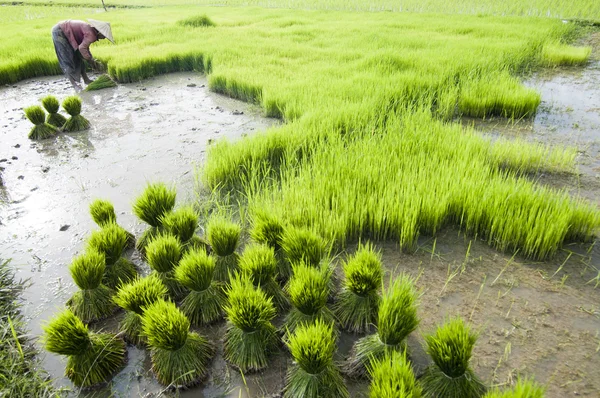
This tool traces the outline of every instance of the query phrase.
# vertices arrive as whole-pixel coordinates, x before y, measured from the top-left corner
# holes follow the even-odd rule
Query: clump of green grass
[[[231,278],[230,287],[227,292],[228,304],[224,307],[227,318],[227,328],[224,341],[224,353],[225,359],[234,365],[243,373],[261,370],[267,366],[269,355],[275,350],[277,343],[276,329],[271,322],[276,315],[276,311],[271,299],[267,297],[263,291],[254,287],[248,279],[239,276]]]
[[[57,98],[51,95],[48,95],[41,100],[43,106],[46,110],[49,113],[45,122],[57,128],[62,128],[67,119],[62,115],[57,112],[59,112],[60,104]]]
[[[284,232],[281,239],[281,244],[285,254],[290,264],[295,264],[301,262],[314,267],[318,266],[327,253],[327,246],[324,240],[317,234],[308,229],[292,227],[287,227]]]
[[[464,322],[461,318],[455,318],[438,327],[436,333],[432,335],[425,336],[427,351],[434,363],[427,368],[421,380],[423,388],[423,394],[424,398],[447,397],[479,398],[485,393],[486,389],[484,385],[470,367],[469,363],[477,337]]]
[[[241,230],[241,226],[220,216],[210,218],[206,226],[207,235],[207,239],[213,251],[217,256],[215,272],[215,277],[217,280],[227,282],[231,276],[238,270],[238,256],[235,251],[238,247]]]
[[[397,351],[391,351],[379,359],[375,360],[370,363],[369,370],[371,381],[369,395],[370,398],[421,398],[421,387],[417,382],[415,376],[405,353],[401,353]]]
[[[416,302],[417,298],[412,279],[405,275],[401,275],[392,282],[388,288],[384,290],[378,311],[377,324],[377,333],[362,338],[355,342],[345,366],[345,371],[351,378],[365,377],[370,361],[382,358],[385,354],[393,351],[404,352],[406,348],[405,338],[419,325]]]
[[[154,183],[152,184],[148,184],[144,191],[135,201],[133,205],[133,212],[137,217],[148,224],[153,227],[162,227],[161,220],[167,213],[171,212],[175,205],[176,195],[175,189],[169,188],[163,183]]]
[[[223,318],[224,312],[223,308],[226,302],[226,298],[223,284],[214,279],[214,272],[216,264],[216,259],[212,256],[208,255],[204,249],[191,249],[184,254],[174,272],[175,279],[182,285],[189,289],[190,293],[182,300],[180,308],[193,324],[198,326],[212,323]]]
[[[109,224],[117,222],[117,218],[116,213],[114,207],[112,203],[106,200],[96,199],[90,203],[90,213],[94,221],[98,226],[103,227]],[[135,238],[133,234],[127,231],[126,230],[127,238],[127,248],[132,247],[135,243]]]
[[[545,398],[545,388],[539,385],[532,380],[526,379],[519,379],[514,387],[507,390],[501,391],[496,389],[488,392],[482,398]]]
[[[169,296],[175,300],[183,298],[187,293],[187,289],[178,282],[174,277],[174,271],[180,260],[182,255],[182,250],[180,242],[175,236],[165,233],[156,236],[156,237],[149,242],[146,248],[146,258],[150,267],[163,282],[169,291]]]
[[[583,65],[587,63],[592,52],[592,48],[588,46],[580,47],[571,46],[559,43],[549,43],[544,46],[541,53],[542,61],[542,65],[549,67],[568,66]]]
[[[89,332],[87,326],[70,310],[65,310],[53,318],[44,328],[44,341],[46,349],[51,352],[68,357],[65,374],[76,386],[87,388],[96,386],[108,381],[123,367],[126,357],[126,349],[125,342],[113,334]]]
[[[107,74],[103,74],[97,78],[91,83],[86,87],[84,91],[93,91],[107,88],[116,87],[117,83]]]
[[[113,300],[117,305],[126,310],[126,314],[119,324],[119,331],[123,333],[126,340],[132,344],[137,345],[142,345],[146,344],[146,337],[141,333],[142,329],[142,316],[145,308],[158,301],[166,299],[168,294],[168,290],[158,276],[152,274],[146,277],[137,279],[120,287],[113,298]]]
[[[294,359],[294,363],[287,373],[283,396],[287,398],[341,398],[350,396],[339,371],[333,362],[333,355],[336,349],[336,339],[332,324],[321,320],[318,320],[311,324],[304,324],[298,327],[290,337],[287,344]]]
[[[69,96],[64,99],[62,105],[65,110],[71,117],[64,123],[63,127],[63,131],[70,132],[75,132],[90,129],[90,122],[85,118],[81,115],[82,101],[80,97],[76,96]]]
[[[201,335],[189,331],[191,321],[178,309],[174,303],[160,300],[145,308],[142,318],[142,329],[150,350],[152,365],[152,370],[161,384],[178,388],[187,387],[201,383],[208,374],[208,366],[215,352],[215,346]]]
[[[102,284],[105,271],[105,258],[103,254],[93,250],[88,250],[83,254],[75,258],[68,268],[75,283],[81,290],[78,291],[68,300],[67,305],[73,312],[78,317],[85,323],[88,323],[106,318],[115,312],[117,308],[112,300],[113,290]]]
[[[45,122],[46,115],[44,111],[41,107],[36,105],[37,106],[31,106],[24,109],[25,115],[34,125],[30,131],[28,137],[33,140],[41,140],[53,137],[56,133],[56,128],[53,126]]]
[[[257,242],[267,245],[275,251],[275,255],[277,259],[278,269],[277,279],[283,282],[287,281],[290,277],[292,272],[290,264],[282,258],[283,254],[281,246],[282,237],[284,230],[283,222],[280,217],[265,211],[256,211],[253,215],[251,228],[249,232],[252,239]]]
[[[198,15],[194,16],[178,21],[178,25],[196,28],[201,27],[212,27],[216,24],[205,14],[201,14],[203,15]]]
[[[191,206],[186,206],[165,214],[160,219],[160,223],[165,230],[178,238],[183,245],[187,244],[192,238],[198,226],[198,215]]]
[[[379,303],[381,299],[378,292],[382,285],[383,271],[380,253],[375,252],[371,244],[360,245],[358,250],[343,266],[345,277],[342,288],[338,295],[334,308],[336,316],[343,328],[355,333],[364,333],[369,329],[370,325],[376,322]]]
[[[109,287],[115,289],[123,283],[127,283],[133,280],[136,276],[137,272],[133,263],[122,256],[125,249],[128,243],[128,234],[123,228],[114,223],[109,223],[100,229],[93,232],[88,239],[87,246],[88,250],[95,250],[105,255],[106,267],[103,283]]]

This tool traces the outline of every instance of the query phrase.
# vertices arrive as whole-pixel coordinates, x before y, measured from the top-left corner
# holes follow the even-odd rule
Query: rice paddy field
[[[272,396],[391,397],[396,382],[425,396],[482,396],[520,388],[527,378],[545,387],[545,397],[600,395],[600,253],[597,242],[600,231],[600,30],[600,5],[594,1],[349,1],[106,1],[106,5],[65,1],[48,6],[31,1],[0,6],[1,179],[0,243],[18,278],[30,278],[32,286],[24,291],[23,319],[59,394],[91,396]],[[90,48],[119,86],[81,93],[82,115],[92,128],[33,142],[26,138],[33,122],[42,127],[40,100],[48,95],[79,104],[60,72],[49,31],[59,20],[88,18],[110,21],[117,44],[99,42]],[[135,301],[121,285],[138,272],[157,293]],[[93,372],[85,373],[86,363],[102,343],[108,349]],[[141,194],[148,184],[161,181],[175,190]],[[137,238],[136,248],[126,245],[127,234],[111,224],[116,220]],[[115,205],[106,205],[89,215],[90,203],[99,197]],[[89,393],[80,389],[105,378],[109,383]],[[127,343],[128,364],[121,363],[123,335]],[[385,373],[396,373],[403,381],[386,379]],[[440,354],[448,345],[461,352]],[[67,350],[61,341],[79,341]]]

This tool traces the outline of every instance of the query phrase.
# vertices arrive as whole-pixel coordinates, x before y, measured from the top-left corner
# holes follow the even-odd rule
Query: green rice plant
[[[126,354],[125,342],[113,334],[89,332],[87,326],[69,310],[65,310],[56,316],[43,328],[45,333],[43,339],[46,349],[51,352],[68,357],[65,374],[76,386],[87,388],[96,386],[109,381],[125,364]]]
[[[43,106],[48,113],[46,123],[56,127],[57,129],[62,128],[67,119],[62,115],[58,113],[59,111],[60,104],[56,97],[49,95],[41,100]]]
[[[117,308],[112,300],[113,290],[101,283],[102,282],[106,268],[104,255],[94,250],[88,250],[83,254],[75,258],[68,268],[75,283],[81,290],[77,291],[67,302],[67,305],[75,315],[81,319],[84,323],[88,323],[106,318],[114,313]]]
[[[103,74],[97,78],[92,82],[88,84],[84,91],[93,91],[107,88],[116,87],[117,83],[107,74]]]
[[[41,140],[53,137],[56,133],[56,128],[53,126],[45,122],[46,115],[44,111],[41,107],[36,105],[37,106],[31,106],[24,109],[25,115],[34,125],[30,131],[28,138],[35,140]]]
[[[193,250],[203,250],[207,252],[208,253],[210,253],[211,249],[209,243],[203,238],[197,235],[193,235],[183,246],[183,248],[184,252],[185,252]]]
[[[125,340],[134,345],[145,345],[147,341],[144,335],[141,334],[142,328],[142,316],[144,312],[144,308],[160,300],[167,299],[168,291],[158,276],[152,274],[143,278],[138,278],[127,284],[122,284],[112,299],[117,305],[126,310],[125,316],[119,324],[119,330],[124,336]]]
[[[134,263],[125,257],[120,257],[117,262],[111,265],[107,265],[103,281],[104,284],[113,289],[117,289],[123,284],[131,282],[138,276],[138,272]]]
[[[314,323],[300,325],[290,337],[287,344],[294,360],[292,367],[288,368],[283,395],[284,398],[334,398],[350,396],[341,374],[333,362],[333,355],[336,349],[336,338],[332,324],[318,319]]]
[[[276,280],[278,264],[273,248],[263,244],[253,243],[245,247],[244,251],[239,259],[239,266],[240,272],[248,277],[256,287],[260,288],[268,297],[272,299],[273,303],[279,312],[286,310],[289,306],[289,301],[282,291]]]
[[[368,370],[371,379],[369,395],[370,398],[421,398],[421,387],[417,382],[409,361],[407,360],[406,353],[402,353],[395,351],[391,351],[379,359],[371,362]]]
[[[223,284],[213,279],[216,262],[215,258],[207,254],[204,249],[191,249],[184,254],[174,272],[175,279],[182,285],[189,289],[190,293],[185,297],[181,303],[180,307],[183,313],[189,318],[193,325],[199,326],[212,323],[223,318],[224,312],[223,308],[226,302],[226,297]]]
[[[568,66],[583,65],[587,63],[592,52],[592,48],[588,46],[582,47],[576,47],[558,43],[548,43],[543,47],[541,55],[542,59],[542,64],[548,67]]]
[[[497,390],[497,389],[488,391],[484,396],[484,398],[545,398],[545,388],[536,383],[535,381],[527,379],[519,379],[514,387],[503,391]]]
[[[376,322],[379,303],[381,299],[378,292],[383,282],[383,271],[380,253],[375,252],[371,244],[360,245],[356,253],[343,264],[345,277],[342,288],[337,297],[334,307],[334,312],[342,327],[347,330],[356,333],[363,333],[369,330],[370,325]]]
[[[98,226],[103,227],[111,223],[116,223],[117,218],[114,207],[112,203],[106,200],[96,199],[90,203],[90,213],[94,221]],[[135,244],[135,236],[128,231],[126,231],[127,237],[127,248],[132,248]]]
[[[75,132],[90,129],[90,122],[80,114],[81,112],[82,102],[80,97],[76,96],[69,96],[64,99],[62,105],[65,110],[71,117],[64,123],[63,127],[63,131],[70,132]]]
[[[163,183],[154,183],[152,184],[148,184],[143,192],[135,201],[133,205],[133,212],[137,217],[148,224],[153,227],[160,227],[162,218],[174,208],[176,197],[176,192],[174,188],[169,188]]]
[[[203,15],[198,15],[194,16],[178,21],[177,23],[182,26],[190,27],[194,28],[203,27],[212,27],[216,24],[205,14],[201,14]]]
[[[105,255],[106,267],[103,283],[107,286],[114,289],[123,283],[127,283],[135,278],[137,274],[134,264],[130,261],[122,257],[124,251],[128,244],[129,238],[127,231],[115,223],[109,223],[104,225],[101,229],[94,231],[90,236],[87,243],[87,250],[97,251]]]
[[[253,214],[252,221],[252,225],[250,231],[250,235],[253,240],[259,243],[265,244],[274,249],[278,266],[277,279],[283,282],[287,281],[290,277],[292,272],[291,265],[282,258],[282,254],[281,243],[284,226],[281,218],[271,213],[263,211],[258,211]]]
[[[225,311],[227,319],[227,328],[224,340],[224,358],[235,366],[243,373],[261,370],[267,366],[270,354],[276,349],[277,343],[276,329],[271,322],[276,315],[276,311],[271,299],[267,297],[263,291],[254,287],[247,278],[236,276],[231,279],[227,295],[228,302],[225,307]]]
[[[372,360],[379,360],[387,353],[395,351],[402,352],[406,350],[405,338],[420,324],[417,314],[417,294],[414,288],[412,279],[406,275],[402,274],[393,281],[384,292],[378,309],[377,326],[377,333],[361,338],[354,343],[349,357],[345,364],[345,371],[350,377],[357,378],[366,376],[369,364]]]
[[[295,264],[301,262],[314,267],[318,266],[327,253],[327,246],[325,241],[315,233],[308,229],[292,227],[287,227],[283,233],[281,240],[281,244],[284,252],[290,264]]]
[[[150,348],[152,370],[161,384],[178,388],[188,387],[201,383],[207,375],[210,362],[214,355],[216,350],[213,344],[204,337],[194,332],[190,332],[190,320],[178,309],[174,303],[160,300],[144,308],[142,319],[142,329]]]
[[[241,230],[241,226],[222,217],[218,216],[209,219],[206,227],[207,239],[213,251],[217,256],[215,272],[215,279],[225,282],[229,280],[230,275],[232,275],[238,270],[238,256],[235,251],[238,247]]]
[[[427,351],[434,363],[427,368],[421,380],[423,388],[423,394],[425,398],[443,397],[456,398],[478,398],[485,394],[486,390],[485,386],[471,369],[469,363],[472,354],[472,350],[477,340],[477,335],[471,332],[470,328],[461,318],[457,317],[446,322],[437,328],[436,334],[425,336]]]
[[[165,233],[158,235],[147,244],[146,251],[146,258],[150,267],[156,275],[160,278],[167,288],[169,292],[169,296],[175,300],[182,299],[187,293],[187,289],[176,280],[173,274],[176,267],[181,259],[182,253],[181,245],[179,241],[175,236]]]
[[[182,244],[186,244],[193,236],[198,226],[198,216],[191,206],[186,206],[165,214],[160,219],[160,223],[165,230],[179,239]]]
[[[146,252],[146,248],[149,242],[164,232],[164,229],[160,227],[150,227],[143,232],[138,238],[135,243],[135,248],[139,251],[143,258],[145,258]]]

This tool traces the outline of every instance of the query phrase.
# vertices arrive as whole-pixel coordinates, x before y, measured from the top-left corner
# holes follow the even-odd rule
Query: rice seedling
[[[194,16],[178,21],[178,25],[195,28],[202,27],[212,27],[216,24],[205,14],[199,15]]]
[[[214,272],[216,264],[216,259],[212,256],[208,255],[204,249],[191,249],[184,254],[174,272],[175,279],[182,285],[189,289],[189,293],[182,301],[180,307],[182,311],[190,320],[192,324],[198,326],[212,323],[223,318],[224,312],[223,308],[226,302],[226,297],[223,284],[214,280]]]
[[[65,374],[76,386],[86,388],[94,387],[108,381],[124,366],[126,357],[126,349],[125,342],[113,334],[90,332],[83,322],[69,310],[64,310],[53,318],[47,325],[43,327],[45,333],[43,339],[46,349],[50,352],[68,357]]]
[[[75,283],[81,290],[77,291],[67,302],[67,305],[75,315],[81,319],[84,323],[88,323],[106,318],[115,312],[117,309],[112,300],[113,290],[102,284],[105,271],[105,258],[103,254],[93,250],[88,250],[83,254],[75,258],[69,267],[70,273]]]
[[[103,74],[95,79],[92,83],[88,84],[84,91],[93,91],[107,88],[116,87],[117,83],[107,74]]]
[[[371,379],[369,394],[369,398],[421,398],[421,388],[416,379],[410,364],[406,357],[406,353],[401,353],[397,351],[391,351],[379,359],[371,362],[369,368],[369,372]]]
[[[314,267],[318,266],[327,253],[327,246],[325,241],[315,233],[308,229],[291,227],[285,229],[281,238],[281,244],[284,252],[290,264],[295,264],[301,262]]]
[[[167,232],[177,237],[182,244],[188,243],[193,236],[198,226],[198,216],[191,206],[186,206],[171,212],[169,212],[160,217],[160,224]]]
[[[168,290],[158,276],[152,274],[143,278],[138,278],[127,284],[121,285],[112,299],[117,305],[126,310],[125,316],[119,324],[119,330],[124,336],[125,340],[134,345],[141,345],[146,344],[146,337],[141,333],[142,329],[142,316],[145,308],[158,301],[166,299],[168,294]]]
[[[275,279],[277,275],[277,261],[273,248],[266,245],[253,243],[247,246],[239,259],[239,266],[240,272],[248,277],[254,285],[264,291],[267,297],[271,298],[273,303],[280,313],[289,307],[289,301],[282,291]]]
[[[412,279],[406,275],[400,275],[385,289],[378,309],[377,326],[377,333],[361,338],[354,343],[349,357],[345,364],[345,371],[350,377],[357,378],[366,376],[370,361],[380,359],[386,354],[394,351],[405,352],[406,348],[405,338],[419,325],[419,319],[417,315],[417,295],[414,288]]]
[[[121,227],[114,223],[109,223],[100,229],[92,232],[87,242],[87,250],[97,251],[105,255],[106,267],[103,283],[109,287],[116,288],[123,283],[127,283],[135,278],[137,272],[132,262],[122,257],[123,252],[127,246],[128,240],[127,232]]]
[[[33,140],[41,140],[53,137],[56,133],[56,128],[53,126],[45,122],[46,115],[44,111],[41,107],[37,106],[31,106],[24,109],[25,115],[34,125],[30,131],[28,137]]]
[[[457,317],[448,321],[437,329],[436,334],[425,336],[427,351],[434,363],[427,368],[421,380],[423,388],[423,396],[432,398],[441,396],[453,398],[478,398],[485,394],[486,388],[469,366],[472,351],[477,339],[477,335],[471,331],[461,318]]]
[[[259,243],[266,244],[274,250],[278,265],[277,278],[279,281],[284,282],[290,278],[292,271],[290,263],[283,258],[283,252],[281,246],[282,235],[284,230],[284,226],[281,219],[277,216],[271,213],[262,211],[258,211],[253,215],[252,224],[250,231],[250,235],[253,240]]]
[[[241,231],[240,225],[220,217],[212,217],[208,222],[206,227],[207,235],[207,239],[213,251],[217,256],[215,272],[215,279],[221,281],[228,282],[230,275],[234,274],[238,268],[238,256],[235,251],[239,243],[239,239]]]
[[[574,47],[559,43],[548,43],[543,48],[541,55],[543,64],[549,67],[568,66],[583,65],[587,63],[592,51],[592,47]]]
[[[201,383],[207,375],[209,364],[215,353],[215,346],[204,337],[194,332],[190,332],[190,321],[173,303],[160,300],[144,308],[142,319],[142,329],[150,350],[152,365],[152,370],[161,384],[178,388],[187,387]]]
[[[277,343],[276,329],[271,322],[276,315],[276,311],[271,299],[267,297],[263,291],[254,287],[247,278],[236,276],[231,279],[227,295],[228,301],[225,307],[225,311],[227,318],[227,328],[224,340],[224,358],[244,373],[261,370],[267,366],[269,355],[276,349]]]
[[[334,312],[343,329],[356,333],[363,333],[369,330],[370,325],[376,322],[378,306],[381,299],[378,292],[383,282],[383,272],[380,253],[375,252],[371,244],[360,245],[356,253],[349,260],[343,264],[343,268],[345,276],[341,290],[338,294],[334,308]]]
[[[152,184],[148,184],[143,192],[135,201],[133,205],[133,211],[136,216],[143,221],[153,227],[162,227],[161,220],[167,213],[171,212],[175,204],[176,196],[176,192],[174,188],[169,188],[163,183],[154,183]]]
[[[311,324],[304,324],[300,326],[290,336],[287,344],[294,360],[293,366],[288,369],[283,395],[284,398],[337,398],[350,396],[339,371],[333,362],[333,355],[336,349],[336,338],[332,324],[322,320],[318,320]]]
[[[482,397],[486,398],[545,398],[545,388],[532,380],[526,379],[519,379],[514,387],[503,391],[497,390],[497,389],[489,391]]]
[[[82,102],[80,97],[76,96],[69,96],[64,99],[62,105],[65,110],[71,117],[64,123],[63,127],[63,131],[70,132],[75,132],[90,129],[90,122],[80,114],[81,112]]]
[[[47,118],[45,122],[59,129],[63,126],[67,119],[62,115],[58,113],[59,111],[60,104],[56,97],[49,95],[41,100],[43,106],[48,113]]]
[[[150,227],[142,232],[139,236],[135,243],[135,249],[139,251],[143,258],[145,258],[146,252],[146,248],[149,242],[155,238],[163,233],[165,231],[160,227]]]
[[[150,267],[156,275],[160,278],[167,288],[169,292],[169,296],[175,300],[182,299],[187,293],[187,289],[176,280],[174,276],[175,267],[179,264],[182,254],[181,244],[175,236],[164,233],[157,236],[149,242],[146,248],[146,259]]]
[[[117,222],[117,218],[114,207],[112,203],[106,200],[96,199],[90,203],[90,213],[95,223],[101,228],[109,224]],[[128,231],[126,231],[127,237],[127,248],[132,248],[135,244],[135,236]]]

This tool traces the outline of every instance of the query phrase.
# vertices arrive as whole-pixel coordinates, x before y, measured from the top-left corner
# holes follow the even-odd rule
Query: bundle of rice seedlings
[[[70,132],[75,132],[85,130],[90,128],[90,122],[80,114],[81,112],[82,102],[80,97],[76,96],[69,96],[64,99],[62,105],[65,110],[71,117],[64,123],[63,127],[63,131]]]
[[[330,324],[334,324],[334,315],[326,306],[330,291],[330,283],[331,275],[328,270],[308,266],[303,263],[300,263],[293,266],[293,274],[287,286],[287,290],[292,304],[292,308],[285,318],[285,322],[286,336],[294,332],[297,327],[302,323],[311,324],[318,320]]]
[[[125,342],[113,334],[89,332],[87,326],[68,309],[59,314],[44,327],[45,334],[43,338],[46,349],[50,352],[68,357],[65,374],[76,386],[87,388],[95,386],[108,381],[124,366],[126,357],[126,349]]]
[[[46,110],[49,113],[45,122],[57,128],[62,128],[67,119],[62,115],[58,113],[60,104],[56,97],[49,95],[41,100],[43,106]]]
[[[160,218],[160,222],[164,229],[171,234],[177,237],[183,245],[187,244],[192,238],[198,226],[198,216],[191,206],[186,206],[165,214]]]
[[[224,340],[224,358],[237,367],[244,373],[252,371],[257,371],[264,368],[268,365],[268,357],[275,350],[277,343],[276,329],[270,321],[276,316],[276,311],[271,299],[267,297],[263,291],[254,287],[248,279],[239,276],[231,278],[230,287],[227,292],[228,302],[224,309],[227,316],[227,328]]]
[[[93,250],[90,250],[74,259],[69,268],[72,277],[76,285],[81,289],[77,292],[67,301],[67,305],[79,319],[86,323],[106,318],[116,311],[117,308],[112,300],[113,290],[102,284],[102,280],[105,272],[105,260],[104,255]]]
[[[117,83],[108,75],[107,74],[103,74],[94,80],[92,83],[88,84],[84,91],[91,91],[103,89],[117,86]]]
[[[200,383],[207,375],[209,364],[215,352],[215,346],[205,338],[194,332],[189,332],[190,322],[184,314],[171,302],[160,300],[144,308],[142,319],[142,329],[150,348],[152,370],[161,384],[178,388],[191,386]]]
[[[213,217],[208,221],[207,228],[207,239],[213,251],[217,256],[215,272],[215,279],[226,282],[229,281],[229,277],[237,271],[238,267],[238,256],[235,251],[237,248],[241,231],[241,226],[221,217]]]
[[[532,380],[524,379],[519,379],[514,387],[508,390],[502,391],[497,390],[491,391],[484,395],[484,398],[545,398],[545,388],[539,385]]]
[[[267,297],[271,298],[278,311],[283,311],[289,307],[289,302],[278,284],[275,280],[277,269],[277,260],[273,249],[267,245],[254,243],[247,246],[244,251],[239,260],[239,265],[240,271],[248,277],[254,285],[264,291]]]
[[[182,311],[190,320],[195,325],[209,324],[215,321],[222,319],[224,312],[223,308],[226,302],[226,298],[223,284],[213,279],[216,262],[214,257],[207,254],[205,250],[201,249],[192,249],[184,254],[174,272],[175,279],[182,285],[188,288],[190,292],[182,301],[180,307]]]
[[[285,398],[341,398],[350,396],[338,369],[333,362],[333,355],[336,348],[336,340],[332,324],[318,320],[311,324],[304,324],[297,328],[294,334],[290,335],[287,345],[294,359],[294,363],[287,373],[283,396]]]
[[[257,242],[264,244],[270,247],[275,251],[275,255],[278,261],[278,272],[277,279],[283,282],[287,281],[290,277],[292,272],[291,265],[284,258],[283,251],[281,247],[282,236],[284,229],[282,220],[273,214],[262,211],[255,213],[252,220],[252,226],[249,232],[252,239]]]
[[[98,226],[103,227],[109,224],[117,222],[117,218],[115,210],[113,205],[110,201],[99,199],[97,199],[90,203],[90,213],[94,221]],[[127,238],[127,248],[131,248],[135,243],[135,238],[133,234],[127,231],[126,230]]]
[[[123,252],[127,246],[128,238],[127,232],[121,227],[114,223],[108,223],[99,230],[92,232],[87,242],[88,250],[95,250],[105,255],[106,267],[103,283],[109,287],[115,289],[124,283],[130,282],[137,276],[137,272],[132,262],[122,257]]]
[[[183,298],[187,293],[187,289],[174,278],[174,268],[178,265],[181,258],[181,245],[178,239],[174,236],[169,234],[164,233],[159,235],[149,242],[146,249],[146,258],[150,267],[162,281],[168,289],[170,297],[177,301]]]
[[[293,227],[289,227],[284,232],[281,238],[281,244],[288,261],[291,265],[301,262],[314,267],[318,266],[327,253],[327,246],[325,241],[315,233],[307,229]]]
[[[49,138],[54,136],[57,131],[55,127],[45,122],[46,115],[43,109],[39,106],[31,106],[24,109],[25,115],[34,125],[30,131],[28,138],[35,140],[41,140]]]
[[[362,338],[356,341],[352,348],[350,356],[346,362],[344,369],[349,376],[355,378],[364,377],[367,372],[367,368],[371,360],[378,360],[391,351],[403,352],[406,348],[405,339],[419,324],[416,301],[418,296],[413,286],[413,282],[407,275],[401,275],[385,289],[378,310],[377,333]]]
[[[427,351],[435,363],[427,368],[421,380],[423,388],[423,396],[432,398],[441,396],[452,398],[479,398],[486,392],[486,388],[469,366],[472,351],[477,339],[477,335],[471,331],[461,318],[454,318],[437,328],[436,334],[425,336]]]
[[[411,366],[406,357],[406,353],[401,353],[397,351],[391,351],[381,358],[371,362],[369,368],[369,372],[371,379],[369,398],[421,398],[421,387],[417,382]]]
[[[119,324],[119,331],[123,333],[126,340],[135,345],[139,345],[146,344],[146,338],[141,334],[142,328],[142,316],[144,312],[144,308],[160,300],[167,299],[168,291],[158,276],[154,275],[150,275],[143,278],[139,278],[127,284],[121,286],[112,300],[118,305],[127,311],[123,319]]]
[[[343,265],[345,277],[342,288],[337,298],[334,309],[337,318],[344,329],[356,333],[363,333],[369,330],[370,325],[375,323],[380,300],[378,291],[382,285],[383,271],[380,255],[374,251],[372,245],[367,244],[359,247],[358,251]]]
[[[133,211],[136,216],[143,221],[152,227],[148,229],[137,239],[136,247],[144,256],[147,243],[161,233],[161,220],[167,213],[171,212],[175,204],[176,196],[176,192],[174,188],[169,188],[163,183],[156,183],[152,184],[148,184],[144,191],[135,201],[133,205]]]

